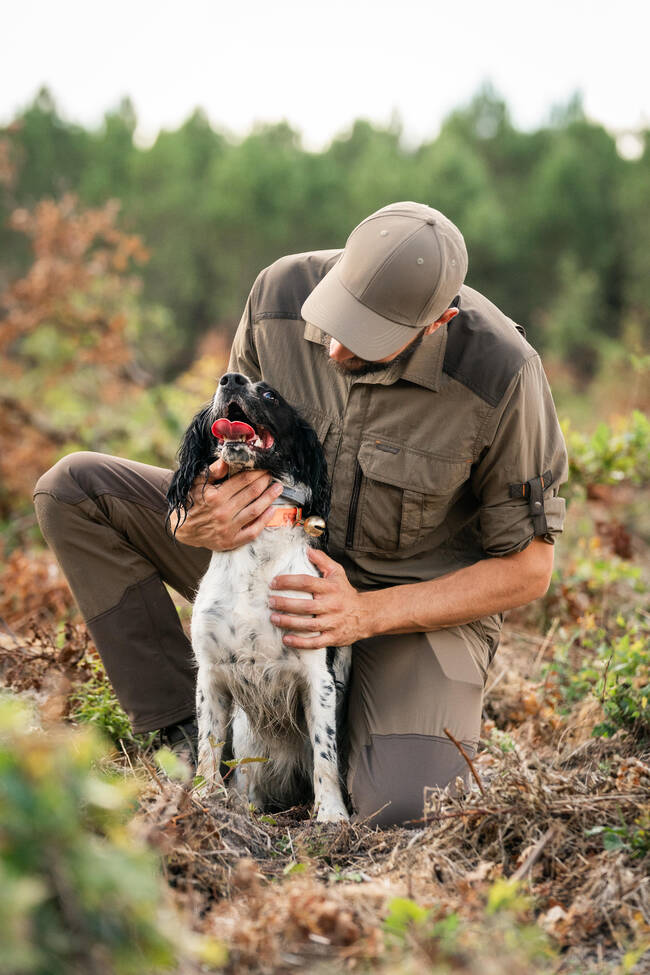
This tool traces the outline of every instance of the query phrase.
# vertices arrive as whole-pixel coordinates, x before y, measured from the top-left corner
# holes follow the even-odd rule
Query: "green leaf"
[[[603,845],[605,850],[610,851],[619,850],[627,845],[623,837],[618,834],[618,833],[611,830],[606,830],[603,836]]]
[[[259,822],[272,826],[276,827],[278,825],[277,820],[273,817],[269,815],[263,815],[259,817]]]
[[[388,905],[389,912],[384,922],[384,929],[387,933],[400,938],[404,937],[410,926],[422,926],[429,920],[430,912],[419,905],[411,899],[398,897],[391,900]]]
[[[283,869],[283,874],[287,876],[297,874],[303,873],[307,870],[307,866],[305,863],[292,861]]]
[[[266,757],[244,757],[246,758],[225,761],[224,764],[230,768],[234,768],[243,765],[253,763],[265,763],[270,760]]]

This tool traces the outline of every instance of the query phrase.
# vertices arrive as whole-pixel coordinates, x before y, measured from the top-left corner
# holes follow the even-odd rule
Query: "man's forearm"
[[[272,580],[269,598],[272,624],[287,630],[283,638],[288,646],[305,650],[331,646],[344,646],[372,636],[391,633],[425,632],[467,622],[529,602],[542,595],[548,587],[553,565],[553,546],[535,538],[522,552],[500,558],[490,558],[435,580],[408,585],[402,585],[372,592],[359,592],[351,585],[342,566],[317,549],[308,549],[308,556],[322,575],[281,575]],[[313,600],[277,594],[275,590],[309,593]]]
[[[553,565],[553,546],[535,539],[523,552],[501,558],[489,558],[435,580],[398,586],[362,594],[366,636],[394,633],[425,632],[464,623],[525,604],[544,594],[548,587]]]

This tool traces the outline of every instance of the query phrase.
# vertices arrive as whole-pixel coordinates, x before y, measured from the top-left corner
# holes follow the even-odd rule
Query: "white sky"
[[[46,83],[65,117],[92,127],[126,94],[133,98],[139,121],[137,136],[141,142],[151,142],[160,128],[175,128],[200,104],[215,125],[243,135],[255,120],[274,121],[285,118],[303,133],[306,147],[319,149],[358,116],[386,124],[397,109],[410,143],[433,137],[446,113],[469,100],[483,81],[490,80],[505,98],[517,124],[528,129],[544,122],[552,105],[565,102],[574,91],[581,90],[587,114],[616,131],[650,125],[649,6],[646,0],[446,0],[331,0],[318,4],[310,0],[56,0],[4,0],[0,9],[0,123],[6,123]]]

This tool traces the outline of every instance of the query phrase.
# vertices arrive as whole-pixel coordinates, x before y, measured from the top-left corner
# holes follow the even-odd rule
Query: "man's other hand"
[[[187,512],[187,518],[175,528],[179,518],[175,512],[171,519],[171,529],[176,528],[176,537],[182,543],[215,551],[228,551],[254,540],[262,531],[272,516],[271,504],[282,492],[282,486],[265,471],[259,470],[243,471],[225,480],[228,470],[227,464],[221,458],[210,466],[207,483],[203,475],[195,480],[189,495],[193,503]]]
[[[369,635],[369,625],[363,596],[349,583],[343,567],[320,550],[310,548],[307,555],[321,573],[321,577],[302,575],[281,575],[272,580],[269,604],[273,612],[270,618],[275,625],[289,631],[283,638],[285,645],[300,649],[313,649],[325,646],[342,646],[349,645]],[[273,589],[305,592],[312,596],[313,600],[275,595]]]

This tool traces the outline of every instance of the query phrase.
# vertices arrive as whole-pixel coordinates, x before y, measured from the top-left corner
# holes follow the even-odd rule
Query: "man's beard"
[[[399,363],[403,363],[410,358],[421,342],[424,336],[424,330],[421,330],[417,337],[392,360],[385,362],[376,362],[365,360],[355,356],[354,359],[341,363],[329,358],[330,365],[340,374],[346,376],[363,376],[381,374]]]

